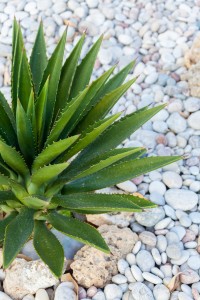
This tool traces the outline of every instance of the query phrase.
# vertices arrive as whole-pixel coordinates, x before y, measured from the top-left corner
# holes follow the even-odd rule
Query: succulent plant
[[[79,62],[81,51],[85,37],[84,33],[64,63],[63,59],[66,40],[66,32],[64,32],[51,57],[47,59],[42,23],[40,24],[30,59],[28,61],[20,26],[14,19],[13,31],[11,85],[12,104],[11,108],[1,92],[0,97],[0,207],[4,217],[0,222],[0,239],[3,244],[3,265],[6,269],[18,254],[28,239],[33,238],[33,244],[38,254],[57,277],[62,274],[64,259],[63,248],[51,230],[53,228],[75,239],[109,253],[109,249],[99,232],[92,226],[75,218],[75,213],[86,214],[96,214],[117,211],[139,212],[146,208],[151,208],[155,206],[149,201],[130,194],[96,194],[95,190],[114,185],[178,160],[181,157],[143,157],[146,150],[142,148],[115,148],[166,105],[162,105],[151,108],[145,107],[129,115],[120,118],[120,113],[109,115],[112,107],[134,82],[135,78],[123,83],[128,74],[134,66],[133,61],[116,74],[112,76],[115,66],[111,68],[90,84],[92,73],[102,38],[97,40],[83,59]]]

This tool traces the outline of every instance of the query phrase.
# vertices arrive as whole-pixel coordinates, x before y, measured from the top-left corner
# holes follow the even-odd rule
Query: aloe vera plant
[[[118,100],[134,82],[135,78],[123,83],[134,65],[134,61],[113,76],[114,66],[90,84],[90,80],[94,65],[102,39],[100,36],[80,63],[79,59],[85,37],[84,33],[64,63],[63,59],[66,40],[66,31],[62,36],[51,57],[47,58],[42,24],[40,24],[30,59],[28,61],[20,26],[14,19],[13,33],[12,68],[11,77],[12,107],[9,106],[4,96],[0,92],[0,207],[4,214],[4,218],[0,222],[0,239],[3,243],[3,265],[6,269],[12,262],[29,238],[33,238],[34,246],[38,254],[56,276],[60,276],[62,272],[64,259],[64,253],[61,245],[51,230],[52,227],[69,236],[108,253],[109,249],[99,232],[92,226],[75,218],[73,213],[94,214],[117,211],[139,212],[146,208],[155,207],[150,201],[128,194],[95,194],[95,190],[114,185],[178,160],[181,157],[143,157],[145,148],[116,148],[119,144],[164,107],[163,105],[150,108],[146,107],[122,118],[119,114],[107,116],[111,109]]]

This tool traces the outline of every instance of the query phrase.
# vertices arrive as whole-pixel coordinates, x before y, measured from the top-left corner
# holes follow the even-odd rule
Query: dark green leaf
[[[56,277],[60,277],[62,274],[64,262],[64,253],[63,248],[58,240],[52,232],[48,229],[47,228],[44,222],[40,221],[35,221],[34,232],[34,237],[33,242],[35,249],[40,257],[45,262]]]
[[[46,144],[46,145],[51,144],[55,141],[57,141],[59,138],[64,129],[67,125],[71,119],[74,114],[76,115],[77,111],[77,109],[80,105],[84,98],[87,93],[88,89],[86,89],[78,95],[77,98],[70,102],[67,106],[62,112],[58,119],[54,124],[54,126],[51,131],[47,139]],[[65,134],[63,138],[67,137],[66,136]]]
[[[18,99],[17,105],[16,116],[17,132],[18,140],[21,152],[22,152],[25,159],[29,166],[32,162],[35,154],[34,147],[34,141],[32,128],[30,120],[27,116],[19,100]]]
[[[17,212],[11,212],[7,217],[2,220],[0,220],[0,241],[4,240],[4,237],[6,228],[11,221],[17,216]]]
[[[134,78],[118,88],[111,92],[112,93],[107,94],[98,102],[96,106],[89,111],[86,118],[84,118],[84,122],[83,122],[79,125],[78,126],[78,131],[80,131],[80,132],[86,128],[94,122],[103,118],[108,114],[111,109],[116,103],[119,99],[128,89],[135,81],[136,79]]]
[[[73,218],[65,216],[63,216],[55,212],[51,212],[53,213],[48,214],[47,218],[54,228],[71,237],[77,240],[94,247],[106,253],[109,253],[109,249],[104,240],[101,236],[99,232],[92,226],[90,225]]]
[[[134,196],[122,194],[106,194],[84,193],[77,193],[79,194],[64,195],[56,196],[52,199],[51,203],[52,203],[65,208],[71,211],[77,211],[81,210],[81,211],[85,210],[87,211],[91,210],[96,211],[94,210],[101,211],[126,211],[137,212],[142,211],[141,207],[140,207],[134,203],[134,198],[139,198]],[[133,201],[128,200],[133,197]],[[150,201],[145,201],[148,202]]]
[[[151,118],[162,109],[166,106],[165,105],[161,105],[150,109],[143,108],[131,114],[124,117],[117,121],[113,124],[104,132],[92,143],[81,152],[73,162],[74,166],[79,165],[83,165],[87,164],[94,158],[116,147]]]
[[[90,78],[92,74],[93,69],[98,52],[103,38],[103,36],[101,36],[92,47],[85,57],[84,58],[78,67],[77,67],[73,82],[70,93],[69,99],[71,99],[77,96],[79,92],[84,90],[87,85],[89,84]]]
[[[63,172],[63,177],[65,178],[66,182],[70,180],[76,176],[78,174],[80,174],[91,167],[91,166],[96,165],[102,162],[107,161],[110,157],[111,161],[113,157],[118,157],[118,159],[121,155],[125,158],[121,158],[117,161],[119,162],[136,159],[142,155],[146,152],[146,148],[118,148],[120,149],[116,149],[105,152],[105,153],[94,158],[86,165],[83,165],[75,163],[75,166],[73,160],[65,172]]]
[[[91,191],[101,189],[105,187],[112,186],[118,183],[134,178],[151,171],[162,167],[168,164],[172,163],[181,159],[183,157],[177,156],[173,157],[167,156],[165,157],[150,157],[141,159],[137,159],[132,161],[124,162],[118,164],[112,165],[106,168],[84,178],[81,178],[70,183],[65,185],[64,192],[69,193],[78,193],[84,191]]]
[[[9,145],[13,146],[17,146],[17,138],[15,130],[16,128],[14,117],[14,116],[10,107],[7,101],[2,93],[0,91],[0,127],[2,134],[3,132],[2,136],[6,141]]]
[[[43,138],[45,125],[46,115],[47,100],[49,84],[49,77],[48,77],[38,97],[35,107],[36,125],[37,136],[38,140],[38,145],[39,149],[43,146],[44,142]]]
[[[34,85],[36,93],[38,93],[40,84],[42,80],[44,71],[47,65],[46,48],[44,37],[43,29],[43,25],[42,22],[41,22],[38,30],[35,42],[33,47],[32,52],[30,59],[30,65],[33,78]]]
[[[23,159],[19,153],[13,148],[7,145],[2,141],[0,141],[0,153],[3,159],[12,169],[18,173],[23,176],[27,176],[28,173],[29,175],[29,171]]]
[[[56,97],[56,95],[58,88],[62,66],[63,57],[64,53],[66,38],[66,31],[65,31],[57,46],[48,62],[47,66],[44,72],[42,80],[39,91],[40,93],[42,89],[49,76],[49,86],[47,99],[46,106],[46,115],[45,124],[46,136],[47,136],[49,129],[50,125],[52,121],[53,114]]]
[[[87,128],[88,129],[84,132],[83,133],[75,144],[67,151],[66,155],[63,155],[62,160],[63,161],[67,160],[76,154],[81,150],[85,148],[86,146],[90,144],[104,131],[119,117],[121,113],[118,113],[100,121]]]
[[[40,186],[45,183],[46,183],[54,178],[60,174],[66,167],[67,169],[68,164],[66,161],[65,163],[57,164],[46,166],[34,172],[31,178],[31,182],[36,185],[39,186]]]
[[[21,104],[24,110],[27,111],[28,105],[28,101],[31,93],[32,87],[32,80],[30,71],[30,67],[28,63],[28,59],[27,58],[25,49],[24,48],[21,54],[21,57],[19,73],[18,93],[18,99],[20,99]]]
[[[34,224],[33,218],[34,212],[35,211],[27,208],[23,208],[13,221],[9,223],[10,224],[6,227],[5,236],[3,250],[3,266],[4,268],[8,268],[9,266],[15,258],[22,248],[31,235],[33,230]]]
[[[76,113],[72,118],[69,123],[63,131],[61,137],[64,137],[70,134],[72,131],[83,117],[88,112],[89,108],[88,109],[90,102],[91,101],[98,91],[105,83],[114,70],[115,66],[113,67],[112,67],[101,76],[91,83],[91,85],[83,91],[87,90],[87,94],[86,95],[80,104],[80,105],[77,109]],[[76,134],[80,133],[77,130]],[[70,101],[73,102],[73,101],[74,100]]]
[[[15,115],[17,103],[18,98],[18,94],[19,74],[21,58],[21,55],[23,51],[24,47],[22,34],[20,26],[16,21],[16,19],[14,20],[13,37],[13,47],[12,54],[13,52],[12,59],[12,64],[11,79],[11,83],[12,103],[12,107]]]
[[[62,70],[59,84],[57,96],[56,98],[55,109],[54,113],[55,117],[59,114],[66,105],[69,95],[71,87],[74,77],[76,71],[76,67],[78,62],[85,37],[85,34],[83,34],[79,41],[69,56],[66,60],[64,65],[62,68]]]
[[[77,135],[76,135],[57,142],[55,142],[52,144],[48,146],[38,155],[34,161],[32,168],[33,171],[35,171],[44,166],[45,165],[47,165],[63,152],[68,148],[76,141],[79,136]]]

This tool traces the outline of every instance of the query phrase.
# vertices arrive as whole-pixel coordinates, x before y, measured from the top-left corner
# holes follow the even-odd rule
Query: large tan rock
[[[77,252],[74,258],[74,262],[70,265],[73,271],[73,275],[79,284],[84,287],[88,288],[92,286],[100,287],[104,287],[111,280],[112,276],[117,274],[117,263],[118,259],[124,257],[131,252],[134,246],[138,239],[138,235],[134,233],[128,228],[119,228],[113,225],[101,225],[98,229],[104,238],[108,245],[112,253],[108,255],[94,248],[89,246],[85,246]]]
[[[194,41],[191,48],[185,53],[184,61],[187,68],[189,68],[193,65],[197,64],[200,60],[200,35],[198,35]]]
[[[191,66],[187,73],[181,75],[181,80],[188,81],[189,88],[190,92],[190,95],[194,97],[200,97],[200,83],[199,79],[200,73],[200,62],[199,62],[196,64]]]
[[[10,267],[6,271],[6,275],[3,286],[5,293],[9,295],[13,300],[18,300],[22,299],[25,295],[30,294],[35,294],[40,288],[44,289],[52,286],[58,283],[58,279],[51,273],[49,269],[41,260],[31,261],[27,262],[26,260],[17,258],[13,262]]]
[[[87,221],[97,226],[100,226],[105,224],[110,225],[116,225],[121,228],[129,226],[130,222],[131,221],[133,217],[133,213],[129,212],[120,212],[118,213],[109,213],[93,215],[86,215]]]

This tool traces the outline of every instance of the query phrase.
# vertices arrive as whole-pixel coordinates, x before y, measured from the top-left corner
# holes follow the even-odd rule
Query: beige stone
[[[200,81],[198,79],[200,75],[200,62],[199,62],[196,64],[191,66],[187,73],[181,75],[181,80],[188,81],[189,88],[190,92],[190,95],[194,97],[200,97]]]
[[[133,233],[129,228],[125,228],[121,229],[116,226],[112,225],[101,225],[98,230],[104,238],[108,245],[112,253],[108,255],[94,248],[89,246],[85,246],[77,252],[75,256],[74,261],[71,265],[73,271],[73,275],[79,284],[84,287],[88,288],[92,286],[100,287],[104,287],[111,280],[112,276],[118,273],[117,267],[117,263],[118,259],[124,257],[131,252],[134,246],[138,239],[137,234]]]
[[[200,35],[198,35],[194,41],[192,46],[191,49],[188,50],[185,54],[184,61],[187,68],[189,68],[193,65],[197,64],[200,60]]]
[[[129,226],[130,222],[133,217],[133,213],[129,212],[121,212],[117,213],[111,213],[92,215],[86,215],[87,221],[97,226],[100,226],[105,224],[110,225],[116,225],[121,228]]]
[[[6,271],[6,275],[3,286],[5,293],[9,295],[13,300],[17,300],[22,299],[25,295],[30,294],[34,294],[40,289],[44,289],[52,286],[58,283],[58,279],[51,273],[49,269],[41,260],[31,261],[27,262],[26,260],[17,258],[13,262],[10,267]]]

